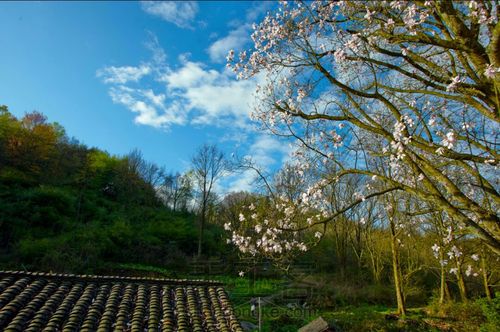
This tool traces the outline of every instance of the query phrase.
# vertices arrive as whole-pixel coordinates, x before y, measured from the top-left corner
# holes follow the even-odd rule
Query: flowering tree
[[[455,224],[453,228],[477,236],[495,252],[500,255],[499,183],[500,61],[500,12],[496,1],[316,1],[310,2],[282,3],[276,12],[268,14],[261,23],[254,25],[253,50],[235,55],[232,50],[228,56],[228,64],[243,80],[258,74],[266,74],[267,80],[257,91],[258,104],[252,116],[261,122],[264,128],[275,134],[294,138],[298,145],[296,152],[298,174],[314,173],[313,182],[309,176],[306,188],[298,197],[274,196],[274,217],[254,216],[260,225],[258,234],[244,234],[245,230],[233,228],[233,238],[240,248],[277,253],[281,250],[305,250],[301,230],[325,225],[336,217],[368,199],[398,191],[404,192],[418,201],[413,215],[443,211]],[[352,174],[363,177],[366,187],[334,212],[324,204],[324,189]],[[273,245],[262,241],[261,233],[273,239]]]

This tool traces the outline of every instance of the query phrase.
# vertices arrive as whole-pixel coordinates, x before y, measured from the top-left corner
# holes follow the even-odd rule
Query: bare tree
[[[164,168],[159,166],[153,162],[149,162],[144,159],[141,150],[135,149],[126,156],[128,163],[129,170],[134,173],[140,176],[145,182],[149,184],[154,188],[159,186],[164,176],[165,172]]]
[[[228,165],[222,151],[218,149],[216,145],[211,145],[205,144],[198,149],[196,153],[192,158],[193,176],[198,192],[198,203],[200,220],[198,246],[198,257],[200,257],[202,253],[202,245],[204,229],[207,219],[207,214],[215,184],[225,174],[228,169]]]
[[[178,173],[171,173],[164,176],[163,180],[163,184],[161,185],[160,194],[163,200],[165,205],[170,208],[174,211],[182,210],[186,210],[189,202],[193,195],[193,185],[189,173],[183,174]]]

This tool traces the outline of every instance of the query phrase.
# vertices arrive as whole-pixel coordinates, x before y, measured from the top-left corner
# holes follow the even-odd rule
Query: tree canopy
[[[309,173],[306,189],[295,199],[281,195],[275,198],[275,205],[280,217],[258,219],[268,232],[261,232],[281,245],[265,250],[282,250],[292,244],[301,248],[305,245],[300,239],[300,230],[316,225],[324,225],[346,211],[375,197],[383,197],[397,193],[411,198],[411,218],[418,220],[438,211],[443,212],[452,237],[465,233],[479,238],[495,252],[500,255],[499,183],[500,61],[500,30],[498,2],[494,1],[321,1],[288,3],[284,0],[276,12],[269,13],[253,30],[254,47],[237,55],[232,50],[228,56],[228,65],[243,79],[265,74],[265,83],[257,88],[258,105],[252,114],[266,130],[277,135],[290,137],[297,142],[295,171],[299,174]],[[352,174],[363,178],[365,186],[332,212],[323,198],[328,188]],[[264,250],[261,234],[256,237],[259,241],[246,241],[246,236],[235,231],[235,243],[242,248]],[[297,223],[296,215],[314,214],[305,225]],[[283,233],[294,233],[296,240],[290,240]],[[397,199],[393,208],[404,210]]]

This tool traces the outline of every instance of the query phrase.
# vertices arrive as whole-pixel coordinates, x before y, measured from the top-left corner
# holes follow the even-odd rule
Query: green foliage
[[[186,259],[195,254],[198,229],[197,220],[193,214],[172,212],[158,200],[154,183],[148,181],[147,170],[136,165],[147,165],[157,167],[142,160],[139,154],[136,158],[114,156],[95,148],[89,149],[73,139],[68,139],[63,127],[56,123],[49,123],[43,114],[35,112],[27,114],[21,119],[14,117],[6,107],[0,107],[0,268],[39,270],[81,273],[94,273],[119,264],[134,264],[158,266],[181,270],[186,268]],[[221,241],[222,227],[208,225],[206,232],[204,252],[217,257],[227,250],[225,242]]]
[[[500,292],[497,292],[495,298],[490,301],[488,299],[484,298],[477,300],[476,302],[480,307],[484,316],[485,316],[486,320],[487,321],[480,326],[480,332],[493,332],[497,331],[500,326]]]
[[[290,315],[284,314],[276,318],[271,320],[268,324],[269,326],[269,330],[272,331],[281,332],[296,331],[297,327],[301,327],[307,323],[304,319],[293,317],[288,316]]]
[[[348,306],[338,310],[330,312],[322,312],[320,315],[332,325],[343,331],[363,332],[380,331],[392,332],[401,331],[415,332],[432,331],[439,331],[441,330],[428,324],[420,311],[410,311],[405,319],[388,319],[386,316],[394,312],[394,308],[382,306],[363,305],[358,307]]]
[[[438,299],[435,297],[427,308],[430,316],[443,319],[456,327],[458,331],[468,331],[472,332],[478,331],[478,328],[485,320],[481,307],[478,303],[472,301],[466,303],[450,301],[439,305]]]
[[[213,278],[224,283],[225,287],[230,293],[232,300],[236,303],[240,303],[245,302],[248,298],[260,296],[261,297],[269,296],[280,292],[284,290],[284,280],[280,279],[262,278],[256,279],[253,283],[247,277],[225,276],[217,276]]]
[[[158,267],[140,264],[132,264],[126,263],[124,264],[117,264],[115,267],[124,271],[138,271],[142,273],[143,274],[152,274],[156,276],[167,277],[174,277],[176,273],[172,273],[170,270]]]

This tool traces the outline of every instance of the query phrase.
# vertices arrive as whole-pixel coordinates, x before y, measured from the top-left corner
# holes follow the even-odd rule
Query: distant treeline
[[[188,180],[178,174],[167,174],[163,168],[144,160],[139,152],[135,151],[125,156],[115,156],[96,148],[90,148],[68,136],[61,125],[48,122],[47,117],[38,112],[29,113],[18,119],[4,106],[0,107],[0,267],[4,268],[72,272],[94,272],[119,264],[141,264],[180,268],[185,265],[186,259],[197,252],[198,218],[188,208],[192,193]],[[204,234],[204,253],[208,256],[219,256],[227,251],[220,226],[209,225]]]

